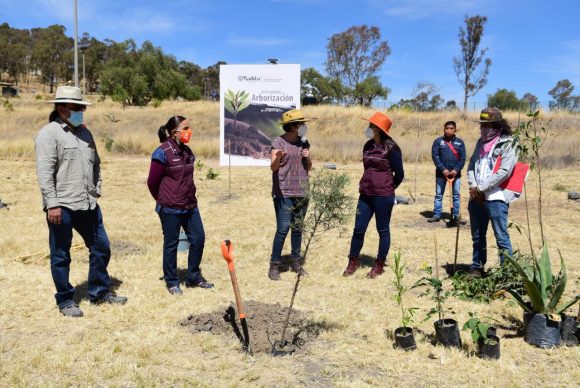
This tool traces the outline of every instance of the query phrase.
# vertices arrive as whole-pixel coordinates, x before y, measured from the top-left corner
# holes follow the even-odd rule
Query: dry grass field
[[[502,338],[501,361],[484,361],[472,355],[475,348],[467,332],[461,332],[465,350],[452,350],[432,345],[424,335],[418,335],[418,350],[408,353],[394,349],[388,333],[400,325],[390,267],[381,278],[366,279],[367,266],[348,279],[340,276],[346,264],[352,219],[344,236],[334,232],[324,236],[315,250],[311,251],[307,265],[310,277],[304,278],[294,306],[322,329],[319,337],[301,354],[276,359],[267,354],[244,355],[234,335],[193,334],[178,323],[190,315],[223,311],[234,298],[226,264],[221,255],[220,242],[226,238],[234,241],[241,294],[247,300],[288,305],[295,277],[290,271],[283,274],[280,282],[271,282],[266,275],[276,221],[270,196],[271,175],[268,168],[231,168],[231,199],[228,195],[228,169],[217,165],[218,108],[216,103],[177,103],[157,108],[121,108],[109,102],[100,103],[86,111],[87,122],[99,139],[103,162],[103,196],[100,201],[113,252],[109,269],[120,294],[130,297],[126,306],[93,306],[84,298],[80,304],[86,316],[79,319],[63,318],[56,307],[48,257],[48,234],[36,181],[32,137],[48,116],[50,107],[40,101],[14,101],[14,111],[0,113],[0,198],[11,207],[0,211],[0,386],[366,386],[577,386],[580,379],[580,348],[536,349],[515,334],[513,321],[521,321],[522,310],[504,298],[487,304],[448,299],[462,325],[470,311],[496,318],[506,327],[498,331]],[[216,285],[213,290],[185,289],[182,298],[169,295],[160,279],[162,239],[159,221],[145,183],[149,164],[148,155],[157,145],[155,130],[174,112],[190,117],[195,127],[192,147],[204,162],[221,174],[214,180],[196,178],[200,209],[207,234],[202,268],[205,276]],[[433,167],[427,161],[414,166],[416,127],[420,118],[425,137],[420,146],[421,159],[426,161],[432,138],[447,118],[456,118],[468,144],[472,144],[474,127],[456,114],[396,115],[393,134],[407,154],[406,169],[407,177],[397,193],[405,196],[414,189],[414,177],[417,172],[417,203],[395,206],[392,222],[392,246],[388,261],[398,248],[408,265],[407,285],[420,278],[423,263],[434,265],[433,236],[437,237],[441,263],[453,261],[455,233],[442,224],[430,225],[422,213],[432,211]],[[559,249],[567,262],[569,279],[566,297],[577,294],[580,289],[579,231],[580,203],[567,200],[564,188],[579,190],[577,162],[570,167],[548,170],[545,182],[544,224],[554,263]],[[337,170],[350,176],[349,192],[355,197],[362,166],[356,160],[363,144],[361,116],[368,116],[371,111],[352,108],[308,107],[307,113],[320,119],[308,132],[317,170],[327,161],[337,162]],[[560,129],[549,147],[559,149],[558,158],[571,154],[578,160],[578,116],[554,116],[552,121]],[[72,250],[71,283],[84,293],[88,269],[86,248]],[[420,297],[418,289],[408,292],[407,304],[421,308],[414,326],[426,334],[433,334],[433,322],[420,322],[432,302]],[[459,263],[470,263],[471,242],[467,225],[460,230]],[[525,201],[519,200],[510,209],[510,220],[526,225]],[[363,252],[370,257],[376,253],[377,236],[371,223]],[[512,228],[513,247],[528,251],[527,238]],[[531,208],[532,230],[536,247],[540,246],[536,210]],[[528,197],[532,206],[537,198],[535,180],[530,176]],[[496,266],[494,239],[489,231],[490,263]],[[132,155],[123,154],[114,144],[134,145]],[[105,134],[115,139],[111,153],[104,150]],[[186,267],[186,255],[179,253],[179,268]],[[463,214],[467,214],[464,181]],[[121,121],[114,123],[103,115],[107,114]],[[82,243],[76,234],[72,245]],[[289,237],[283,253],[289,253]]]

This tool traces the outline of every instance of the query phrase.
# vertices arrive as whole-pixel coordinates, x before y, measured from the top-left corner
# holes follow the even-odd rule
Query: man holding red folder
[[[500,110],[496,108],[487,108],[481,111],[479,120],[481,137],[477,142],[474,152],[469,162],[467,175],[469,187],[470,197],[468,208],[470,216],[471,231],[473,243],[473,254],[470,274],[474,277],[480,277],[484,275],[484,267],[487,261],[487,247],[486,236],[489,223],[491,222],[499,252],[500,263],[503,264],[505,257],[512,254],[512,247],[507,225],[509,205],[518,195],[517,191],[506,189],[505,182],[511,179],[515,167],[518,161],[518,150],[512,134],[511,128],[503,118]]]

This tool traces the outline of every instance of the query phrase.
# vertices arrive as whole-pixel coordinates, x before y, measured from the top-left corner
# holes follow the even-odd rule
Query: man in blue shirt
[[[434,140],[432,147],[432,159],[436,167],[436,193],[434,199],[434,212],[433,217],[426,220],[431,223],[440,221],[442,210],[442,200],[448,181],[452,181],[453,209],[450,220],[451,226],[457,225],[458,219],[460,212],[460,199],[461,171],[464,166],[466,158],[466,150],[463,140],[455,136],[456,130],[456,123],[453,121],[447,121],[444,126],[444,135]]]

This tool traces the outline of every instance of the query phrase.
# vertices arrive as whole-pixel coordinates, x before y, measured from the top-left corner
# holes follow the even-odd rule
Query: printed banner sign
[[[232,166],[268,166],[270,162],[270,149],[272,139],[281,135],[283,131],[280,124],[281,115],[286,111],[300,108],[300,64],[266,64],[264,65],[220,65],[220,166],[228,165],[230,161]]]

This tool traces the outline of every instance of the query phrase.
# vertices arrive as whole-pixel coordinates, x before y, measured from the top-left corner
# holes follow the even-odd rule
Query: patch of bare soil
[[[251,300],[245,303],[251,351],[255,354],[271,352],[274,341],[279,340],[282,333],[283,325],[289,307],[284,307],[279,304],[269,304]],[[242,330],[233,302],[230,306],[210,313],[191,315],[178,323],[185,327],[192,333],[207,332],[240,339]],[[294,309],[291,315],[289,324],[285,337],[294,353],[303,353],[311,343],[317,339],[321,332],[333,329],[334,325],[323,322],[316,322],[308,318],[306,314]],[[240,343],[240,352],[242,348]]]

